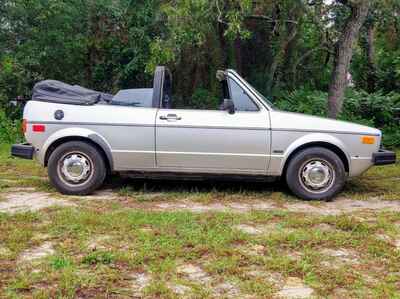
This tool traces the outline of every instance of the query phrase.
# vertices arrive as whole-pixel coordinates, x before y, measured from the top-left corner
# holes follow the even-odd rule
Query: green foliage
[[[277,107],[283,110],[321,116],[326,116],[326,105],[327,93],[319,91],[314,91],[306,88],[302,88],[291,92],[284,92],[279,95],[278,99],[275,103]]]
[[[220,103],[220,99],[214,95],[209,91],[208,90],[199,88],[200,89],[196,89],[187,106],[193,109],[218,109],[218,107]]]
[[[177,61],[185,48],[200,48],[206,43],[209,33],[213,31],[213,23],[209,21],[215,18],[215,9],[214,4],[207,0],[179,0],[175,2],[167,2],[160,5],[159,12],[160,18],[164,21],[167,26],[159,37],[150,42],[150,54],[146,67],[146,71],[152,73],[156,65],[165,64]],[[190,54],[194,55],[195,51]]]
[[[17,141],[21,139],[21,132],[20,121],[18,120],[12,120],[8,118],[4,110],[0,109],[0,143],[12,143]]]
[[[359,118],[368,121],[368,124],[372,124],[381,128],[388,125],[393,125],[394,121],[394,113],[393,108],[398,107],[400,108],[400,94],[394,93],[384,94],[380,92],[372,93],[370,94],[364,91],[360,91],[349,89],[346,94],[345,105],[341,118],[348,120],[355,120]]]
[[[400,147],[400,127],[398,124],[399,121],[397,121],[397,126],[396,124],[390,125],[385,126],[384,131],[383,140],[383,144],[388,147],[392,148],[397,147],[397,148]]]
[[[96,251],[94,252],[93,252],[84,257],[83,262],[83,263],[88,264],[110,264],[115,260],[115,256],[110,252],[104,251]]]
[[[239,36],[244,39],[250,39],[251,33],[243,24],[244,20],[245,20],[244,16],[251,13],[251,1],[247,0],[243,1],[232,1],[237,2],[236,9],[229,10],[226,14],[227,24],[228,22],[227,29],[225,35],[232,39],[232,40]]]
[[[358,91],[354,89],[348,89],[345,96],[343,113],[340,115],[340,119],[378,128],[382,129],[384,133],[384,144],[389,147],[400,146],[400,123],[396,118],[395,112],[393,108],[400,108],[400,94],[392,92],[388,94],[384,94],[380,92],[370,94],[364,91]],[[327,93],[319,91],[311,90],[306,88],[302,88],[291,92],[284,92],[279,95],[274,103],[277,107],[283,110],[326,117],[326,113]]]
[[[76,83],[92,88],[111,92],[117,90],[119,86],[143,85],[152,78],[144,73],[145,65],[150,55],[149,45],[156,31],[154,14],[156,10],[154,6],[155,0],[138,3],[126,0],[116,1],[109,0],[91,1],[68,0],[64,1],[55,0],[49,1],[23,1],[7,0],[0,17],[0,93],[5,93],[9,100],[18,96],[29,98],[32,85],[42,79],[55,79],[75,84]]]
[[[56,257],[52,258],[50,263],[53,269],[58,270],[69,267],[73,264],[72,263],[70,259],[63,257]]]
[[[379,64],[380,66],[377,71],[377,76],[378,80],[377,85],[385,91],[400,90],[400,49],[396,51],[382,51],[379,56]]]
[[[29,72],[20,64],[16,58],[10,55],[5,55],[0,53],[0,109],[8,107],[10,99],[15,99],[19,96],[24,96],[30,92]],[[1,44],[0,47],[1,50]]]
[[[154,40],[150,45],[150,57],[146,65],[146,72],[150,74],[153,74],[155,69],[158,65],[163,65],[167,64],[175,59],[174,49],[170,47],[169,47],[159,39]]]

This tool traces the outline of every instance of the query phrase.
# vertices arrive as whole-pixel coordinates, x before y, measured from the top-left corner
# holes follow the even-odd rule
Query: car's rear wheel
[[[95,147],[88,143],[80,141],[70,141],[58,146],[50,155],[48,163],[48,173],[50,181],[55,188],[61,193],[69,195],[84,195],[92,193],[95,190],[102,185],[106,176],[106,166],[102,155]]]
[[[335,196],[343,189],[346,178],[346,173],[344,165],[341,159],[333,152],[325,148],[319,147],[311,147],[303,150],[295,154],[295,155],[289,162],[286,172],[286,181],[288,186],[293,193],[302,199],[313,200],[329,199]]]

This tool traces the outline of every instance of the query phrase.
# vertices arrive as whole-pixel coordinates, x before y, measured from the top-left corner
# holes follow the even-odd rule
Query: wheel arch
[[[330,142],[324,141],[313,141],[301,145],[292,150],[285,161],[284,164],[282,172],[282,176],[286,176],[286,171],[290,162],[296,154],[305,149],[315,147],[320,147],[325,148],[332,151],[333,152],[340,158],[344,165],[345,169],[345,170],[348,174],[350,170],[350,162],[348,158],[343,149],[336,145]]]
[[[97,149],[102,156],[106,164],[107,170],[110,173],[113,169],[113,161],[111,151],[108,146],[102,138],[95,134],[90,134],[86,136],[78,135],[73,135],[63,136],[55,139],[51,141],[51,143],[47,146],[44,154],[44,158],[43,163],[45,167],[47,167],[48,161],[51,154],[58,146],[66,142],[73,141],[82,141],[92,145]]]

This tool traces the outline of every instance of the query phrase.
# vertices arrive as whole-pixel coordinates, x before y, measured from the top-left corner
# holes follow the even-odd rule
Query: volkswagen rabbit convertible
[[[358,176],[372,166],[396,163],[396,154],[380,148],[382,134],[380,130],[352,123],[281,111],[274,106],[233,70],[217,71],[217,78],[221,83],[222,96],[220,109],[205,110],[176,109],[172,95],[172,75],[166,67],[157,67],[152,88],[120,90],[115,96],[55,81],[42,81],[35,85],[32,98],[24,107],[23,128],[27,143],[12,146],[11,152],[13,156],[30,159],[36,158],[47,169],[51,183],[63,194],[79,195],[88,194],[100,187],[108,173],[124,173],[138,177],[155,178],[165,177],[200,178],[218,177],[260,179],[268,181],[281,176],[294,194],[303,199],[330,199],[342,190],[347,177]]]

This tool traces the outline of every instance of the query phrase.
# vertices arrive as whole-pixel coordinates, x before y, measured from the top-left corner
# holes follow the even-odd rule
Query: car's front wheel
[[[309,200],[314,200],[329,199],[333,197],[343,189],[346,178],[346,173],[344,165],[341,159],[334,152],[322,147],[313,147],[299,151],[289,162],[289,164],[286,170],[286,182],[291,191],[296,195],[301,198]]]
[[[50,155],[48,163],[48,173],[50,181],[57,190],[63,194],[72,195],[84,195],[89,194],[101,186],[104,181],[106,174],[106,168],[104,160],[101,154],[95,147],[88,143],[80,141],[70,141],[58,146]]]

